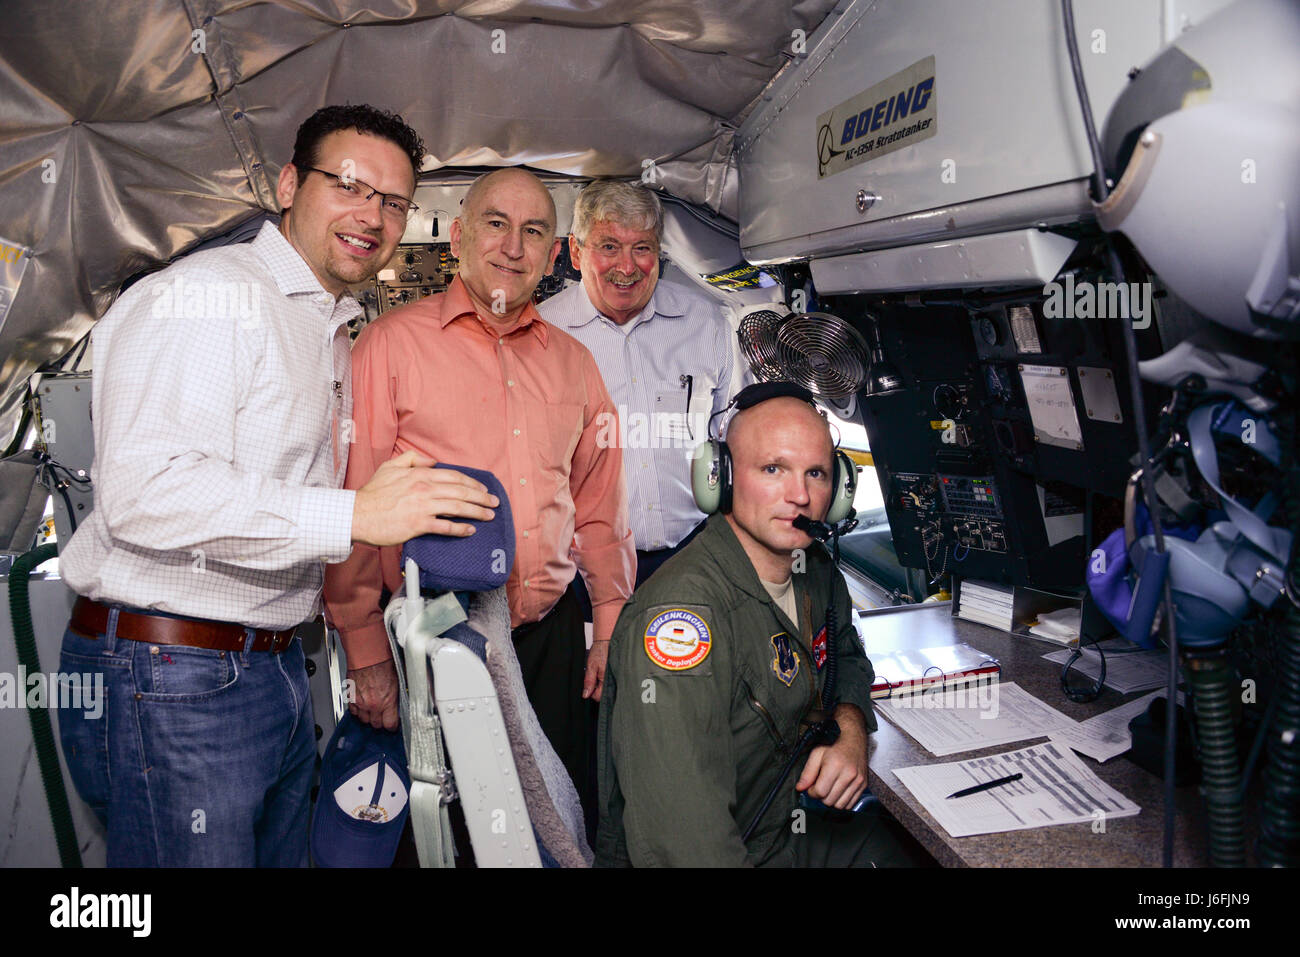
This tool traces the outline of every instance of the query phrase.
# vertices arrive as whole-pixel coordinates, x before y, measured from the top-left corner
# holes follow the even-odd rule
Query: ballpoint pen
[[[688,436],[693,439],[693,433],[690,421],[690,403],[693,385],[693,376],[688,374],[683,374],[679,376],[680,383],[686,390],[686,421]]]
[[[977,793],[1020,780],[1024,776],[1020,772],[1012,775],[1000,778],[957,791],[952,794],[948,795],[948,799],[966,796]]]

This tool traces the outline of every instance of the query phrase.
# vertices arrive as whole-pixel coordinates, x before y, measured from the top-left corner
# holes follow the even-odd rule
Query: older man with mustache
[[[689,452],[706,437],[709,416],[724,409],[731,397],[734,336],[717,303],[702,292],[660,278],[659,259],[664,220],[660,200],[650,189],[621,181],[603,180],[588,184],[576,202],[569,246],[572,261],[583,281],[539,305],[541,315],[582,342],[592,352],[618,409],[623,433],[615,437],[623,449],[632,531],[637,544],[637,586],[685,544],[705,517],[694,504],[689,485]]]

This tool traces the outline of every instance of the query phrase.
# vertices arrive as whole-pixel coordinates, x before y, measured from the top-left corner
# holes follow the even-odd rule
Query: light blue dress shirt
[[[574,285],[537,306],[543,318],[577,338],[591,351],[619,412],[619,427],[609,427],[609,437],[624,449],[624,467],[628,487],[631,529],[638,549],[650,551],[676,546],[705,516],[695,506],[690,486],[691,452],[708,437],[709,418],[731,400],[735,336],[719,305],[703,292],[660,279],[646,308],[622,327],[597,311],[581,284]]]

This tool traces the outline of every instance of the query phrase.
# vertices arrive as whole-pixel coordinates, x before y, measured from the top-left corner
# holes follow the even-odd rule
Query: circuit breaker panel
[[[865,326],[868,315],[876,317],[886,355],[903,378],[903,390],[864,397],[860,403],[899,560],[937,580],[946,574],[1045,588],[1071,587],[1082,582],[1085,556],[1085,521],[1090,493],[1119,498],[1134,450],[1127,392],[1116,384],[1122,361],[1118,328],[1045,316],[1041,299],[1028,292],[1023,302],[927,304],[868,303],[862,296],[834,300],[836,313]]]

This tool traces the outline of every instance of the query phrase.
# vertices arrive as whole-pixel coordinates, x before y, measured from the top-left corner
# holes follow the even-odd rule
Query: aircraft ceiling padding
[[[737,206],[732,137],[755,99],[786,62],[795,29],[811,35],[835,4],[833,0],[669,0],[560,2],[543,0],[308,0],[274,3],[239,0],[8,0],[0,46],[0,238],[32,248],[32,256],[0,335],[0,439],[12,428],[17,390],[35,368],[66,353],[107,308],[123,281],[274,205],[274,179],[289,156],[297,124],[319,106],[334,102],[364,102],[398,111],[425,138],[428,170],[445,166],[523,164],[572,176],[640,175],[653,159],[651,175],[662,189],[735,218]]]

